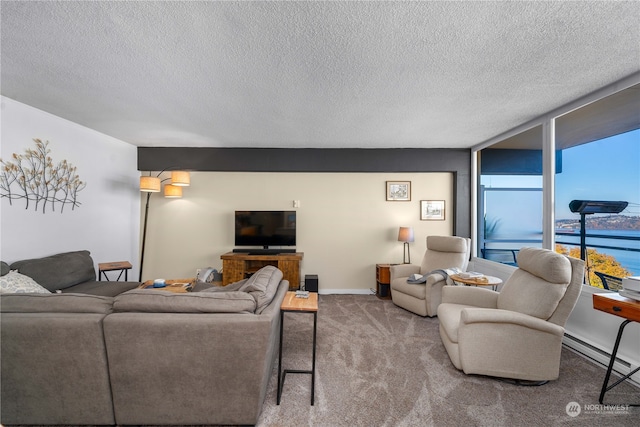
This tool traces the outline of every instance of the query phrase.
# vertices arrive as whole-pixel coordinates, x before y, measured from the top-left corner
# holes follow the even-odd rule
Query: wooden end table
[[[498,286],[503,283],[501,279],[497,277],[484,275],[485,276],[478,277],[464,278],[456,274],[452,274],[454,275],[448,276],[455,282],[459,282],[471,286],[491,286],[493,290],[496,290]]]
[[[610,386],[608,384],[624,329],[629,322],[640,322],[640,302],[620,295],[617,293],[603,293],[599,294],[593,294],[593,308],[625,319],[620,326],[617,335],[599,398],[599,403],[603,405],[603,401],[605,393],[625,380],[640,370],[640,366],[628,374],[622,377]],[[640,406],[637,404],[631,404],[627,406]]]
[[[288,291],[280,307],[280,335],[279,352],[278,375],[277,405],[280,404],[282,389],[284,385],[285,377],[287,373],[311,374],[311,405],[314,406],[315,370],[316,358],[317,324],[318,300],[318,294],[313,292],[309,292],[309,298],[300,298],[296,297],[296,292]],[[303,313],[312,313],[314,317],[313,328],[312,365],[311,370],[286,370],[282,371],[283,336],[284,312]]]
[[[104,276],[105,280],[109,280],[105,272],[111,271],[115,271],[119,270],[120,273],[115,281],[119,281],[124,272],[124,280],[128,282],[128,270],[132,268],[131,262],[126,261],[122,261],[118,262],[98,263],[99,269],[99,274],[98,281],[102,280],[102,276]]]
[[[376,297],[383,299],[391,299],[390,276],[390,267],[395,264],[376,264]]]

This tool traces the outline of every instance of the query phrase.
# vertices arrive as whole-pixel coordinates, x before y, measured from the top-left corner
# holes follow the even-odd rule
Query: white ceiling
[[[640,2],[556,2],[168,2],[17,2],[1,1],[1,94],[138,146],[286,147],[317,148],[470,147],[640,70]]]

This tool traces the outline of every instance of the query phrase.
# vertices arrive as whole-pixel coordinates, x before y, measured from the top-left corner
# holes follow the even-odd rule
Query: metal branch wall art
[[[31,205],[36,211],[40,209],[45,214],[48,206],[53,212],[59,204],[61,214],[64,210],[65,206],[70,205],[72,210],[81,205],[77,198],[78,192],[85,188],[86,183],[82,182],[76,172],[77,168],[66,160],[62,160],[54,166],[53,160],[49,155],[51,151],[48,147],[49,141],[43,142],[39,139],[34,139],[36,149],[26,149],[24,154],[13,154],[11,161],[0,160],[1,167],[0,184],[1,197],[8,198],[12,206],[14,200],[25,200],[27,210]]]

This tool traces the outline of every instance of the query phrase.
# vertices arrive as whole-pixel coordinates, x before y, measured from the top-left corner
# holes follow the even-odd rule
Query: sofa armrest
[[[461,286],[446,286],[443,288],[442,303],[448,303],[466,305],[474,307],[489,308],[496,308],[499,292],[493,291],[485,288]]]
[[[432,286],[440,282],[445,282],[446,284],[446,280],[445,276],[439,273],[432,273],[427,276],[427,278],[426,285],[431,286]]]
[[[461,313],[461,324],[468,325],[481,323],[485,323],[512,325],[520,326],[529,329],[562,337],[564,333],[564,328],[551,322],[521,313],[507,310],[480,308],[464,308]],[[499,325],[492,325],[491,328],[499,327]]]
[[[420,274],[420,266],[411,264],[399,264],[390,266],[390,281],[393,282],[396,278],[408,277],[413,274]]]

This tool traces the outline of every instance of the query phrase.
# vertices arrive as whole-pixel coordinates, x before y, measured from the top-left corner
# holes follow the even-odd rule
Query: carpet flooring
[[[287,374],[280,405],[276,405],[277,383],[277,360],[274,368],[258,426],[368,426],[557,426],[561,425],[608,426],[640,426],[640,407],[603,407],[597,403],[606,369],[563,347],[559,379],[537,387],[519,386],[487,377],[466,375],[453,367],[440,340],[437,318],[423,318],[395,306],[391,301],[365,295],[320,295],[318,316],[315,406],[310,405],[311,375]],[[312,315],[303,313],[285,313],[283,364],[285,369],[311,369]],[[640,389],[626,382],[607,392],[605,403],[640,403]]]

